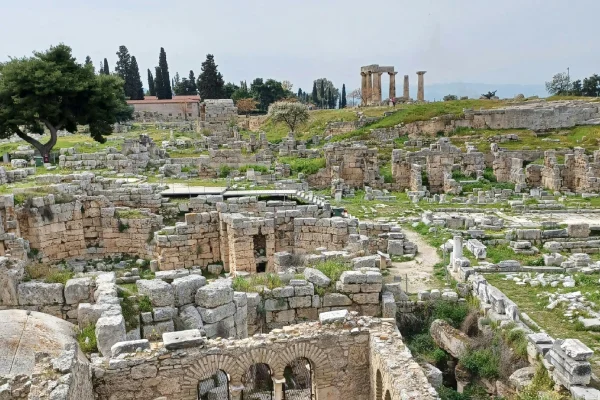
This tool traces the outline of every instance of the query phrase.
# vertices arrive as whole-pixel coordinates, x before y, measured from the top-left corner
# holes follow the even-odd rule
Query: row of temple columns
[[[379,104],[382,100],[381,76],[384,72],[371,71],[366,72],[361,72],[361,88],[363,101],[369,104]],[[417,71],[418,81],[417,101],[424,101],[424,75],[427,71]],[[392,99],[396,97],[396,77],[397,72],[388,72],[390,80],[389,81],[389,99]],[[409,89],[409,75],[404,75],[403,99],[407,100],[410,98]]]

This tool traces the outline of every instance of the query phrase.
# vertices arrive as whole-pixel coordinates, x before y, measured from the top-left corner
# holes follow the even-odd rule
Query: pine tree
[[[172,99],[172,94],[171,81],[169,75],[167,60],[165,50],[161,47],[159,58],[159,67],[162,75],[161,80],[162,78],[162,89],[160,93],[157,89],[157,94],[159,99]]]
[[[188,80],[189,78],[189,83],[192,94],[197,94],[198,90],[197,88],[196,79],[193,70],[190,70]]]
[[[161,99],[165,98],[161,96],[163,96],[164,89],[163,76],[161,70],[159,66],[155,67],[155,91],[157,98]]]
[[[93,63],[90,56],[88,56],[90,55],[86,56],[85,62],[85,66],[93,65]]]
[[[207,54],[206,61],[202,63],[201,72],[198,79],[197,88],[202,99],[218,99],[223,97],[224,81],[222,75],[218,70],[214,60],[214,56],[211,54]]]
[[[132,55],[131,60],[130,68],[128,74],[130,81],[132,93],[131,98],[133,100],[143,100],[144,98],[143,84],[142,83],[138,65],[136,58]]]
[[[154,78],[150,70],[150,69],[147,70],[148,76],[147,80],[148,78],[149,95],[152,96],[156,96],[155,85]]]
[[[108,75],[110,74],[110,71],[107,59],[105,57],[104,59],[104,63],[103,74]]]
[[[115,73],[123,79],[124,83],[125,96],[131,99],[135,97],[133,84],[132,80],[130,76],[131,62],[131,56],[126,46],[121,45],[118,52],[116,53],[118,58],[115,69]]]
[[[341,96],[340,101],[340,108],[346,108],[347,105],[346,92],[345,84],[343,84]]]
[[[312,102],[316,105],[318,105],[318,97],[316,81],[313,83],[312,98]]]

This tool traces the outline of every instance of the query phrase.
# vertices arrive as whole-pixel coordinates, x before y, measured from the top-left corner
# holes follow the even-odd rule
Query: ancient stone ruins
[[[404,102],[395,108],[364,108],[321,126],[318,133],[295,132],[274,139],[266,124],[239,117],[231,100],[189,100],[139,106],[132,124],[119,126],[105,146],[64,145],[57,150],[55,165],[35,166],[33,149],[19,141],[0,173],[0,399],[162,400],[189,399],[385,400],[450,398],[447,391],[513,399],[530,391],[582,399],[598,399],[597,331],[600,327],[598,284],[600,267],[600,225],[596,206],[600,190],[600,151],[593,137],[600,122],[599,102],[523,100],[484,103],[480,109],[386,125],[385,119],[412,106],[404,76]],[[396,98],[394,67],[362,66],[362,91],[373,106],[381,103],[381,74],[390,74],[389,98]],[[417,102],[424,103],[423,74],[419,71]],[[73,136],[62,132],[58,143]]]

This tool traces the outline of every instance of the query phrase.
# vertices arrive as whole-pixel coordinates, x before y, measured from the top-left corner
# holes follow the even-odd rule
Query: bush
[[[305,158],[282,157],[278,160],[284,164],[289,164],[291,169],[292,174],[304,173],[305,175],[309,175],[316,174],[320,169],[325,168],[326,164],[325,158],[313,158],[309,159]]]
[[[88,325],[79,331],[77,335],[77,340],[82,351],[86,353],[91,353],[98,352],[97,343],[95,333],[95,325]]]
[[[443,101],[453,101],[458,100],[458,97],[455,95],[450,94],[443,97]]]
[[[460,364],[473,374],[483,378],[494,379],[499,377],[499,367],[500,361],[497,355],[490,349],[485,348],[483,349],[473,350],[469,349],[460,359]]]
[[[443,301],[438,301],[433,304],[433,309],[432,316],[433,320],[437,319],[441,319],[445,320],[449,323],[455,328],[459,328],[469,313],[469,308],[467,304],[461,303],[454,303]]]
[[[153,308],[150,300],[148,296],[141,296],[138,301],[138,305],[140,313],[141,312],[152,312]]]
[[[122,299],[121,303],[122,313],[125,321],[126,329],[128,332],[138,327],[139,325],[139,314],[136,303],[131,297],[127,297]]]
[[[223,165],[219,168],[218,173],[218,177],[221,178],[227,178],[231,172],[232,168],[226,165]]]
[[[269,172],[269,168],[265,166],[261,165],[244,165],[239,168],[239,172],[243,173],[247,172],[247,170],[251,169],[257,172],[265,173]]]
[[[237,276],[233,279],[232,284],[232,286],[234,290],[234,291],[243,292],[250,292],[251,286],[250,287],[250,282],[248,280],[241,276]]]

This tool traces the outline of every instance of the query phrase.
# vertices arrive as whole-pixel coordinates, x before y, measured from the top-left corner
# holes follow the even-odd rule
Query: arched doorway
[[[315,399],[314,381],[313,376],[314,376],[311,362],[306,358],[301,357],[293,360],[284,368],[284,374],[285,382],[283,386],[284,396],[284,400],[311,400]]]
[[[385,396],[385,400],[391,400],[391,396],[389,390],[387,390]]]
[[[242,394],[242,400],[273,400],[273,389],[274,387],[272,377],[272,372],[268,364],[258,363],[252,365],[246,372],[242,378],[242,383],[244,387]]]
[[[209,378],[199,381],[198,386],[198,400],[230,400],[229,385],[229,377],[223,370],[218,370]]]
[[[377,370],[376,375],[376,400],[383,400],[383,387],[381,371]]]

